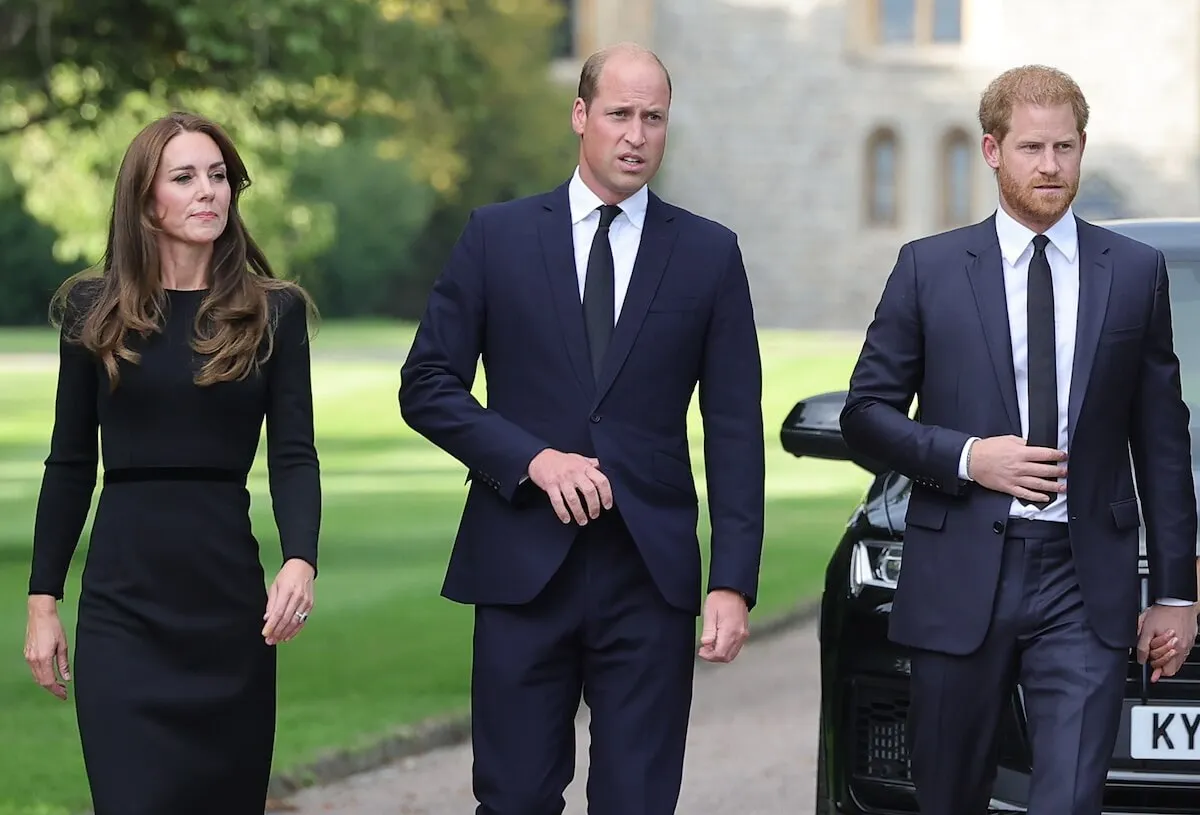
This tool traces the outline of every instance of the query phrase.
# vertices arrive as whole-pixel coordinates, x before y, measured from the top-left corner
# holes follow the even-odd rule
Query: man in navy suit
[[[870,325],[840,422],[848,445],[911,477],[913,483],[906,523],[904,561],[889,624],[892,640],[912,648],[909,735],[912,773],[922,815],[985,815],[996,770],[996,731],[1003,704],[1020,681],[1032,739],[1031,815],[1099,815],[1106,775],[1120,721],[1128,651],[1136,643],[1143,661],[1150,643],[1174,632],[1180,644],[1162,670],[1175,674],[1195,640],[1197,514],[1190,457],[1189,414],[1181,395],[1179,363],[1173,349],[1168,281],[1162,253],[1076,218],[1070,206],[1078,188],[1089,106],[1071,78],[1051,68],[1029,66],[1004,73],[981,96],[982,153],[998,179],[999,209],[984,222],[903,245]],[[1152,601],[1139,634],[1138,529],[1145,515]],[[918,418],[908,416],[915,395]]]
[[[574,718],[583,697],[592,717],[588,801],[591,815],[669,815],[675,808],[680,787],[692,688],[697,615],[702,605],[697,495],[686,436],[689,404],[698,383],[711,524],[710,565],[699,656],[718,663],[734,659],[748,634],[748,613],[755,603],[763,533],[764,463],[760,357],[747,277],[736,238],[728,229],[662,201],[647,189],[664,156],[671,88],[666,70],[652,53],[627,43],[599,52],[584,63],[571,117],[580,140],[579,165],[571,180],[550,193],[475,209],[435,286],[403,370],[399,405],[408,424],[469,468],[470,489],[442,590],[445,597],[475,606],[472,694],[474,781],[478,815],[558,815],[574,771]],[[487,407],[470,394],[480,357],[486,369]]]

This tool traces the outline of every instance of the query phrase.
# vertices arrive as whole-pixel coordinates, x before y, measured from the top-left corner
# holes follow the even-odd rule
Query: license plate
[[[1170,760],[1200,760],[1200,706],[1156,706],[1133,706],[1130,712],[1130,754],[1133,759]]]

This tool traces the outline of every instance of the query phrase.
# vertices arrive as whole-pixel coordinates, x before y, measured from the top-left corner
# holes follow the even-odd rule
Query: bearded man
[[[1143,660],[1152,640],[1174,631],[1180,644],[1162,672],[1176,673],[1195,640],[1197,514],[1190,457],[1189,415],[1182,398],[1163,253],[1077,218],[1070,208],[1078,187],[1089,112],[1083,93],[1070,77],[1052,68],[1025,65],[998,76],[981,95],[982,155],[997,177],[998,211],[981,223],[905,244],[889,277],[852,376],[840,424],[849,447],[908,476],[913,484],[906,522],[904,562],[890,617],[890,638],[911,649],[910,747],[912,774],[923,815],[985,815],[996,770],[996,730],[1015,681],[1021,684],[1032,744],[1031,815],[1100,815],[1106,775],[1120,722],[1128,652],[1136,642]],[[1152,600],[1139,635],[1138,529],[1145,516]]]

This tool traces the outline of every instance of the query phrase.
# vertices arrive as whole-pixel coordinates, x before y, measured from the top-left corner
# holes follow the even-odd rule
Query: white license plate
[[[1129,728],[1130,734],[1130,756],[1135,759],[1180,760],[1200,760],[1200,706],[1171,706],[1157,705],[1152,706],[1135,706],[1131,708]]]

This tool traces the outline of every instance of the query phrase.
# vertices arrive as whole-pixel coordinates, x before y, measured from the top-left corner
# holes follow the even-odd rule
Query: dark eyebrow
[[[635,106],[630,104],[615,104],[606,108],[606,112],[612,113],[619,112],[631,112]],[[656,105],[645,108],[641,111],[646,114],[659,115],[665,115],[664,110]]]
[[[1045,144],[1074,144],[1078,142],[1078,137],[1073,135],[1061,138],[1050,138],[1046,139],[1031,137],[1017,141],[1019,146],[1039,146]]]
[[[192,165],[184,165],[172,168],[168,171],[172,173],[184,170],[194,171],[195,167]],[[210,165],[209,170],[222,166],[226,163],[223,161],[217,161]]]

